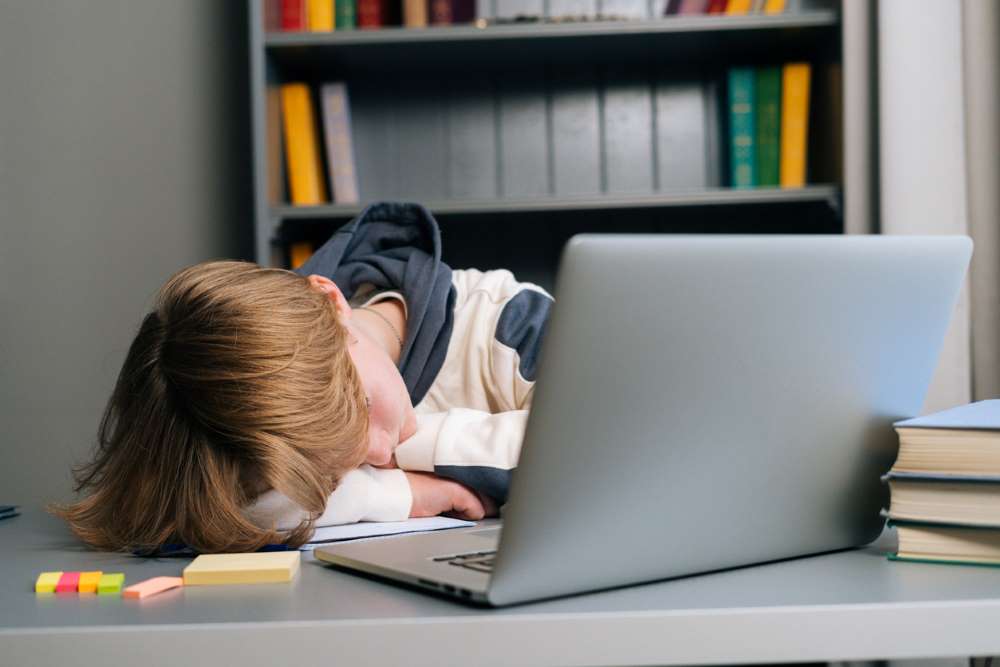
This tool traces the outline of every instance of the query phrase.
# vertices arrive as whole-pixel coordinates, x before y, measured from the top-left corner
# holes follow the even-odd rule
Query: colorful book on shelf
[[[730,148],[730,186],[737,188],[750,188],[756,184],[755,115],[755,73],[753,68],[740,67],[730,69],[728,73],[728,97]]]
[[[708,0],[681,0],[678,12],[681,15],[701,14],[705,13],[708,7]]]
[[[351,30],[357,28],[357,0],[335,0],[335,26],[337,30]]]
[[[403,23],[405,27],[412,28],[418,28],[425,27],[429,24],[428,13],[428,0],[403,0]]]
[[[476,19],[476,9],[475,0],[429,0],[429,20],[432,25],[447,25],[471,23]]]
[[[348,91],[344,82],[333,82],[322,85],[320,91],[324,134],[325,138],[331,199],[337,204],[348,204],[360,202]]]
[[[804,187],[806,180],[808,123],[809,114],[811,66],[807,63],[790,63],[783,66],[782,74],[781,141],[780,182],[781,187]]]
[[[308,19],[307,15],[306,0],[280,0],[280,23],[282,31],[302,31],[307,29],[307,23]]]
[[[304,264],[312,255],[314,251],[313,244],[307,241],[292,243],[289,248],[290,269],[295,270]]]
[[[357,8],[357,27],[363,29],[376,29],[384,27],[388,24],[388,20],[389,4],[388,0],[356,0]]]
[[[786,0],[765,0],[763,11],[766,14],[777,14],[784,13],[786,9]]]
[[[777,67],[763,67],[756,70],[755,112],[756,186],[775,187],[779,185],[781,87],[781,70]]]
[[[334,10],[334,4],[335,0],[307,0],[308,12],[308,27],[311,32],[323,32],[335,30]]]
[[[740,15],[747,14],[751,11],[753,0],[728,0],[725,11],[726,15]]]
[[[305,83],[287,83],[280,86],[287,177],[291,203],[295,205],[319,205],[327,202],[324,184],[320,150],[310,90]]]
[[[680,13],[680,9],[682,0],[667,0],[666,4],[664,8],[664,15],[675,15]]]
[[[727,8],[728,0],[709,0],[709,3],[705,13],[712,14],[725,14]]]

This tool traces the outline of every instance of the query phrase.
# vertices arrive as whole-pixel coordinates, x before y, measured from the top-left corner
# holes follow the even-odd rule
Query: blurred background
[[[0,502],[37,505],[71,495],[70,467],[85,458],[129,344],[158,287],[179,268],[212,258],[238,258],[292,268],[370,202],[386,199],[422,202],[441,223],[445,257],[452,267],[505,268],[552,289],[561,245],[577,232],[892,234],[971,234],[977,246],[973,266],[925,408],[931,411],[999,394],[1000,286],[997,231],[1000,205],[1000,4],[987,0],[829,0],[431,0],[356,0],[356,4],[269,0],[114,0],[23,2],[0,0],[0,308],[0,423],[3,427]]]

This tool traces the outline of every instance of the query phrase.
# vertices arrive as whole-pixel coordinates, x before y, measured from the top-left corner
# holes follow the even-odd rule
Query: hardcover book
[[[326,202],[326,195],[322,177],[322,167],[311,97],[308,86],[303,83],[287,83],[280,88],[287,173],[291,203],[295,205],[318,205]]]
[[[328,180],[332,200],[339,204],[356,203],[360,202],[354,145],[351,124],[349,98],[346,84],[342,82],[326,83],[321,88],[321,98],[328,167]]]
[[[783,66],[782,77],[781,137],[780,183],[782,187],[803,187],[806,181],[807,147],[811,67],[809,63],[790,63]]]
[[[729,130],[730,138],[730,185],[736,188],[751,188],[756,184],[755,109],[755,71],[751,68],[742,67],[730,69],[728,75]]]
[[[774,187],[779,186],[781,81],[781,69],[773,66],[756,69],[756,109],[755,113],[756,151],[756,185]]]

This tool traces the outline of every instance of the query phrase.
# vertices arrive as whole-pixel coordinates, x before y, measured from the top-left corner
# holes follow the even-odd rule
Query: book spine
[[[754,109],[755,77],[753,68],[734,68],[729,70],[728,77],[729,126],[730,132],[730,183],[733,188],[751,188],[756,184],[754,135],[755,131]]]
[[[749,13],[752,6],[752,0],[728,0],[725,12],[728,15],[741,15]]]
[[[451,0],[452,8],[452,24],[462,24],[473,23],[476,19],[476,0]]]
[[[449,25],[453,23],[452,6],[451,0],[429,0],[429,5],[430,23],[433,25]]]
[[[301,31],[307,29],[307,17],[305,4],[306,0],[281,0],[281,29],[284,31]]]
[[[807,157],[806,153],[811,66],[807,63],[791,63],[784,66],[782,76],[781,136],[780,183],[781,187],[803,187],[805,183]]]
[[[329,167],[329,182],[332,201],[338,203],[358,203],[360,199],[350,117],[349,99],[346,84],[340,82],[324,84],[321,89],[324,129]]]
[[[335,0],[335,24],[337,30],[350,30],[357,28],[357,9],[356,0]]]
[[[785,12],[786,8],[786,0],[766,0],[763,12],[766,14],[780,14]]]
[[[298,242],[292,243],[289,250],[290,254],[290,268],[294,270],[302,266],[310,258],[313,253],[313,245],[309,242]]]
[[[307,0],[308,8],[309,30],[313,32],[324,32],[334,30],[335,25],[334,18],[334,0]]]
[[[756,169],[757,185],[775,187],[779,185],[780,143],[781,72],[779,67],[767,67],[756,70],[756,143],[757,165]]]
[[[287,173],[292,205],[317,205],[327,202],[322,177],[322,168],[312,105],[308,86],[303,83],[289,83],[281,86],[281,94]]]
[[[681,8],[682,0],[668,0],[664,11],[664,15],[674,15],[679,13]]]
[[[679,14],[684,15],[697,14],[701,14],[705,13],[708,7],[708,0],[682,0],[679,9]]]
[[[710,0],[706,12],[708,14],[723,14],[726,12],[727,4],[727,0]]]
[[[383,27],[386,23],[385,18],[386,0],[357,0],[357,27],[364,29],[375,29]]]
[[[403,9],[404,26],[410,28],[421,28],[428,26],[428,4],[427,0],[404,0]]]

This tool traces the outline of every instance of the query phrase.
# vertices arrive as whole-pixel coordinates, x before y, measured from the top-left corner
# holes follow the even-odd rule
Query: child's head
[[[143,320],[132,343],[101,422],[95,458],[76,472],[77,490],[87,494],[80,502],[54,509],[85,542],[102,549],[137,548],[180,542],[203,551],[252,550],[271,542],[301,543],[311,532],[311,520],[289,535],[261,529],[248,521],[241,510],[263,491],[274,488],[314,516],[319,515],[341,475],[366,459],[368,419],[365,390],[348,351],[350,336],[329,296],[295,273],[242,262],[220,261],[200,264],[178,272],[159,290],[153,310]]]

